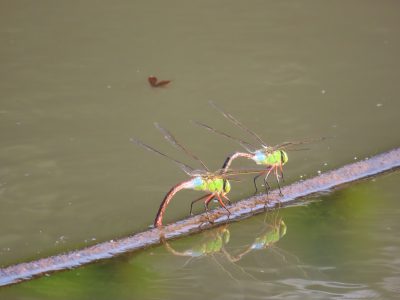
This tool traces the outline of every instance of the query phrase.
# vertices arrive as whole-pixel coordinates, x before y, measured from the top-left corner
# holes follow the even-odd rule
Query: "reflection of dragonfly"
[[[230,234],[229,230],[226,225],[206,232],[207,238],[198,245],[187,250],[181,251],[175,250],[164,238],[163,242],[167,250],[171,253],[177,256],[194,257],[199,257],[207,255],[211,255],[215,253],[221,252],[224,246],[229,243],[230,238]]]
[[[287,264],[299,271],[304,277],[309,277],[307,271],[304,267],[309,267],[304,263],[294,254],[279,247],[280,241],[286,236],[287,230],[287,226],[281,217],[276,213],[272,213],[267,212],[262,223],[261,232],[253,235],[255,228],[246,228],[246,225],[234,229],[228,225],[221,226],[204,232],[195,239],[184,240],[180,243],[166,241],[165,236],[161,235],[161,240],[167,251],[175,256],[184,257],[188,258],[185,262],[183,266],[184,267],[191,262],[202,260],[202,266],[205,262],[203,260],[211,259],[232,279],[237,280],[232,272],[229,271],[236,267],[242,273],[256,281],[266,282],[258,275],[265,273],[274,268],[272,258],[275,257],[281,258],[277,261],[286,264]],[[235,241],[236,233],[244,239],[243,235],[252,237],[249,244],[238,245]],[[252,257],[250,260],[246,260],[245,265],[239,262],[248,255]],[[197,273],[194,266],[189,269]],[[325,276],[317,271],[319,277]],[[232,243],[236,244],[234,247]]]
[[[230,261],[235,262],[239,261],[243,256],[254,250],[260,250],[270,248],[278,242],[287,232],[287,227],[282,218],[276,217],[272,223],[268,223],[264,220],[265,223],[264,228],[260,234],[255,238],[252,244],[247,247],[238,254],[234,255],[229,254],[225,247],[230,241],[230,232],[227,225],[219,227],[210,231],[206,231],[207,238],[198,245],[187,250],[183,251],[176,251],[163,237],[163,242],[169,252],[177,256],[198,257],[212,254],[220,252],[224,253],[225,255]]]
[[[267,223],[264,229],[261,234],[260,234],[255,238],[253,243],[242,252],[232,257],[232,261],[239,261],[245,255],[249,253],[254,250],[260,250],[270,248],[276,244],[286,233],[287,227],[283,220],[280,218],[276,218],[273,223]]]
[[[185,250],[178,250],[168,243],[164,236],[160,237],[167,251],[176,256],[187,257],[191,258],[184,264],[186,265],[189,261],[203,257],[210,257],[223,269],[231,278],[236,280],[233,276],[217,259],[217,255],[221,256],[238,268],[245,274],[253,279],[258,281],[259,280],[249,273],[237,263],[246,255],[253,251],[265,249],[273,249],[278,241],[286,234],[286,226],[282,219],[275,216],[272,222],[273,223],[264,221],[263,229],[261,233],[255,237],[253,243],[247,246],[238,253],[234,254],[227,248],[231,238],[231,234],[227,225],[221,226],[203,233],[204,238],[199,242],[190,247]]]
[[[230,213],[223,200],[224,199],[230,202],[226,195],[230,191],[231,187],[229,180],[233,176],[244,174],[250,174],[259,173],[261,170],[225,170],[221,169],[211,173],[202,160],[201,160],[185,147],[177,141],[173,135],[169,131],[162,127],[158,123],[154,123],[156,127],[172,145],[184,152],[189,156],[199,162],[204,169],[196,170],[189,166],[161,152],[137,139],[133,138],[130,140],[148,150],[175,162],[185,173],[191,177],[190,179],[177,184],[165,196],[160,206],[154,222],[154,226],[158,227],[162,226],[162,221],[166,208],[173,197],[177,192],[183,189],[190,189],[208,192],[209,193],[191,202],[190,214],[191,214],[193,204],[196,202],[204,199],[204,205],[207,213],[209,204],[212,199],[217,198],[220,205],[226,209]]]
[[[223,265],[217,258],[217,254],[222,254],[229,262],[233,263],[236,262],[232,258],[230,254],[226,251],[225,246],[229,243],[230,239],[230,232],[227,225],[224,225],[208,231],[204,233],[205,238],[200,243],[193,247],[186,250],[180,251],[175,249],[166,241],[165,237],[161,236],[162,241],[167,251],[176,256],[189,257],[189,260],[185,264],[185,265],[192,259],[206,257],[212,258],[215,263],[233,280],[238,281],[228,269],[226,269]],[[256,278],[244,270],[243,268],[238,265],[234,264],[241,272],[255,280],[257,280]]]
[[[231,114],[227,113],[210,101],[209,103],[226,118],[253,137],[263,148],[258,148],[247,142],[227,134],[203,123],[195,121],[196,124],[222,136],[226,137],[239,143],[247,152],[237,152],[229,156],[225,161],[222,168],[228,170],[233,160],[240,157],[244,157],[253,160],[257,164],[266,166],[267,168],[254,177],[254,184],[257,194],[257,189],[256,180],[262,175],[266,174],[264,178],[264,182],[267,192],[270,188],[270,187],[267,181],[269,174],[274,171],[281,196],[280,179],[284,180],[282,166],[288,162],[288,156],[285,150],[287,150],[295,146],[323,139],[313,139],[291,142],[285,142],[272,146],[268,146],[260,137],[260,136],[248,128],[235,118]],[[280,176],[278,173],[278,168],[280,171]]]

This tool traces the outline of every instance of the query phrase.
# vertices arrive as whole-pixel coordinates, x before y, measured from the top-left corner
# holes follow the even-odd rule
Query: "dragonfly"
[[[283,196],[280,184],[280,178],[284,183],[283,167],[288,161],[288,153],[284,150],[307,150],[305,149],[292,149],[299,145],[305,144],[324,139],[325,138],[311,139],[305,139],[300,141],[286,142],[271,146],[264,142],[258,134],[251,130],[233,116],[222,109],[212,101],[209,101],[210,105],[219,112],[226,118],[253,138],[254,138],[261,147],[257,147],[250,143],[230,135],[201,122],[194,121],[194,123],[210,131],[239,143],[247,152],[238,151],[227,157],[222,167],[223,170],[228,170],[234,160],[240,157],[246,158],[254,161],[258,165],[266,166],[267,167],[253,178],[256,193],[258,192],[256,180],[261,176],[265,174],[264,183],[267,193],[271,189],[267,179],[271,173],[274,172],[278,186],[280,195]]]
[[[214,172],[211,172],[201,159],[192,153],[189,149],[184,146],[166,129],[158,123],[154,123],[155,127],[161,132],[167,141],[193,159],[200,163],[202,167],[201,169],[195,169],[188,165],[172,157],[165,154],[136,138],[131,138],[131,141],[136,144],[177,164],[190,178],[173,186],[167,193],[161,203],[154,222],[154,227],[163,227],[162,221],[167,207],[175,195],[175,194],[184,189],[189,189],[206,192],[208,193],[192,201],[190,209],[190,215],[192,215],[193,204],[204,199],[204,206],[207,214],[209,203],[216,198],[221,206],[230,214],[229,210],[225,205],[224,200],[230,203],[229,199],[226,195],[230,192],[231,188],[230,180],[234,181],[236,176],[244,174],[252,174],[259,173],[261,170],[230,170],[220,169]]]

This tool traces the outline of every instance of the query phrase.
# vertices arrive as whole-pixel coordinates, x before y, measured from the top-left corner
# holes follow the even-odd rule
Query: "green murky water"
[[[190,164],[190,160],[165,143],[152,124],[156,120],[172,131],[213,169],[219,168],[227,154],[239,149],[238,145],[210,134],[188,121],[199,120],[243,138],[247,137],[206,104],[211,98],[272,144],[307,137],[330,136],[329,140],[311,146],[309,151],[291,152],[285,170],[287,183],[399,146],[399,103],[400,86],[397,82],[399,66],[400,34],[397,2],[362,1],[321,3],[316,1],[288,2],[256,1],[252,2],[210,1],[194,2],[173,1],[133,2],[129,1],[70,3],[3,1],[0,5],[0,132],[0,267],[77,248],[142,230],[152,223],[160,201],[170,187],[186,177],[176,166],[131,144],[128,138],[135,136]],[[222,251],[198,258],[176,257],[161,247],[123,258],[59,274],[0,290],[0,298],[12,299],[105,298],[173,299],[203,297],[245,299],[266,297],[319,298],[395,298],[400,280],[397,230],[399,206],[396,191],[399,175],[393,174],[338,192],[311,205],[282,210],[279,215],[287,226],[287,234],[273,247],[248,253],[235,263]],[[224,247],[234,256],[253,242],[273,216],[260,216],[229,227],[229,241]],[[194,192],[181,192],[168,208],[166,222],[187,216],[189,200],[199,196]],[[235,200],[252,194],[251,181],[234,184],[230,199]],[[146,81],[150,74],[173,81],[167,88],[152,89]],[[210,237],[195,236],[172,244],[181,251]],[[236,162],[235,166],[252,166],[246,162]]]

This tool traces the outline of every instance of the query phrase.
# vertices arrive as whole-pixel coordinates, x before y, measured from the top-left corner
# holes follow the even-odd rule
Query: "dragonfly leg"
[[[231,201],[230,200],[226,195],[227,194],[221,194],[222,197],[227,200],[228,204],[231,205],[232,205]]]
[[[207,218],[210,223],[214,223],[213,222],[210,218],[208,213],[209,211],[208,206],[210,202],[215,196],[215,195],[213,192],[212,194],[208,194],[208,198],[206,198],[205,202],[204,200],[204,205]]]
[[[269,192],[269,191],[271,188],[267,180],[267,175],[264,179],[264,187],[265,185],[267,196]]]
[[[256,180],[264,173],[259,173],[259,174],[255,176],[253,180],[255,189],[255,194],[259,193],[258,192],[258,188],[257,187]]]
[[[280,165],[280,170],[281,174],[282,182],[285,182],[284,177],[282,165],[282,162]]]
[[[271,172],[274,168],[274,166],[270,168],[269,168],[266,175],[264,179],[264,182],[267,194],[268,194],[268,193],[271,188],[267,181],[269,176]]]
[[[229,215],[231,214],[229,210],[224,203],[221,198],[220,194],[218,192],[216,195],[221,206],[227,211]]]
[[[283,196],[280,185],[280,182],[278,173],[278,169],[279,168],[275,167],[275,175],[277,182],[279,190],[279,195],[282,196]]]
[[[208,206],[211,201],[215,196],[215,194],[213,193],[211,194],[209,194],[209,196],[205,201],[204,203],[206,212],[208,212]]]
[[[204,199],[209,196],[213,194],[207,194],[202,196],[201,197],[196,199],[191,202],[190,211],[190,215],[192,215],[192,212],[193,204],[203,199]]]
[[[255,193],[256,194],[258,193],[258,189],[257,186],[256,181],[260,176],[264,175],[267,171],[263,171],[261,172],[257,175],[255,176],[253,180],[255,189],[256,190]],[[264,182],[265,184],[265,179]],[[269,184],[268,187],[269,189]]]

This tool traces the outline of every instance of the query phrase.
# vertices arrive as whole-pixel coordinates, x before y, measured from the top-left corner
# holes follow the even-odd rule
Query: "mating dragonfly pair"
[[[298,145],[310,142],[312,140],[306,140],[294,142],[286,142],[273,146],[269,146],[254,132],[245,126],[229,113],[227,113],[210,101],[211,106],[221,113],[227,119],[253,137],[261,146],[258,148],[247,142],[232,136],[200,122],[194,122],[198,125],[208,130],[237,142],[247,151],[245,152],[237,152],[227,157],[221,169],[214,172],[210,171],[201,159],[200,159],[180,143],[177,140],[169,131],[157,123],[155,123],[155,127],[162,133],[165,139],[175,147],[182,151],[202,165],[203,169],[195,169],[165,154],[135,138],[130,139],[132,142],[146,149],[170,160],[177,164],[191,178],[176,185],[167,193],[162,202],[157,213],[154,223],[154,227],[161,227],[166,208],[176,193],[183,189],[190,189],[207,192],[207,194],[191,202],[190,214],[192,214],[193,203],[203,200],[206,212],[208,211],[208,206],[211,201],[216,198],[221,207],[225,208],[228,213],[230,213],[224,201],[230,204],[230,200],[226,195],[230,192],[231,188],[230,180],[234,180],[235,176],[246,174],[257,174],[254,178],[254,185],[257,193],[257,186],[256,181],[259,177],[264,175],[264,183],[268,193],[270,186],[267,181],[270,174],[274,172],[281,196],[280,179],[284,179],[282,166],[288,162],[288,156],[286,150]],[[238,170],[231,170],[230,168],[232,161],[240,157],[253,160],[257,165],[261,165],[265,168],[260,169]]]

